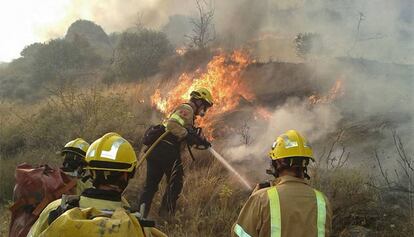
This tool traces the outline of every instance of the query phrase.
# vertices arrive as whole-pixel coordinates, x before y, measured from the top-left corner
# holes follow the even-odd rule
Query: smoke
[[[414,5],[412,1],[408,0],[389,1],[385,0],[361,1],[352,0],[342,1],[315,0],[307,1],[275,0],[254,1],[244,0],[246,1],[226,1],[226,3],[217,4],[216,19],[216,28],[222,37],[227,37],[227,41],[231,39],[236,46],[257,38],[263,38],[264,34],[273,36],[273,41],[263,41],[258,44],[267,44],[267,49],[271,51],[279,45],[292,41],[298,33],[311,32],[321,35],[323,45],[323,53],[328,56],[344,56],[361,57],[388,62],[410,63],[414,62],[413,52],[414,48],[412,42],[414,35],[414,15],[407,13],[414,10]],[[289,55],[278,55],[278,51],[272,51],[273,55],[266,55],[270,57],[283,59]]]
[[[302,60],[296,56],[293,41],[298,33],[310,32],[320,35],[322,42],[322,52],[314,57],[328,56],[333,57],[345,56],[360,57],[387,62],[408,63],[414,63],[414,46],[412,42],[414,38],[414,4],[411,0],[402,0],[392,1],[384,0],[362,1],[352,0],[340,1],[318,0],[264,0],[260,1],[246,0],[216,1],[211,1],[214,9],[214,26],[216,34],[216,40],[223,46],[233,48],[242,47],[247,45],[256,50],[256,55],[259,59],[266,60],[270,58],[286,61],[297,61]],[[138,23],[150,28],[160,29],[169,22],[171,15],[182,15],[186,17],[197,17],[196,5],[194,0],[148,0],[144,1],[134,0],[85,1],[81,0],[70,0],[67,4],[66,13],[58,23],[38,30],[43,39],[63,36],[66,30],[71,23],[81,18],[93,21],[102,26],[107,32],[122,31],[134,26]],[[180,38],[186,32],[169,32],[171,38]]]
[[[129,28],[134,27],[138,24],[150,28],[158,29],[168,21],[168,17],[175,14],[187,14],[193,7],[190,0],[171,1],[165,0],[148,0],[144,1],[136,0],[109,0],[105,1],[93,0],[88,1],[80,0],[70,0],[67,5],[66,12],[62,19],[56,23],[39,29],[38,33],[44,40],[63,36],[70,24],[79,19],[84,19],[93,21],[104,28],[107,33],[124,31]]]
[[[273,112],[269,120],[256,122],[259,125],[253,128],[250,135],[254,138],[253,144],[244,144],[232,147],[226,151],[226,155],[234,161],[238,161],[251,158],[255,159],[259,159],[264,156],[273,142],[278,136],[287,131],[293,129],[297,130],[311,142],[326,138],[329,133],[335,132],[342,117],[341,112],[334,104],[324,104],[310,105],[307,101],[301,100],[298,98],[291,98],[284,104],[276,108]],[[232,144],[238,141],[231,141]]]

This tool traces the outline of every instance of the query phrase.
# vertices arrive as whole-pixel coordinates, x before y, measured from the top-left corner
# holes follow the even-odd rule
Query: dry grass
[[[1,205],[0,208],[0,236],[8,236],[8,228],[10,220],[10,212],[8,211],[6,206]]]
[[[178,209],[176,215],[167,221],[161,219],[157,214],[161,200],[161,196],[164,192],[165,188],[165,180],[161,185],[160,190],[156,196],[151,210],[150,217],[155,219],[162,230],[170,236],[228,236],[230,232],[230,228],[237,217],[243,203],[250,193],[240,189],[240,186],[227,176],[227,173],[221,165],[206,153],[200,152],[197,161],[193,163],[189,159],[185,159],[185,179],[183,192],[178,202]],[[127,193],[128,200],[135,206],[145,178],[145,167],[139,171],[137,176],[128,188]],[[199,165],[201,161],[204,165]]]

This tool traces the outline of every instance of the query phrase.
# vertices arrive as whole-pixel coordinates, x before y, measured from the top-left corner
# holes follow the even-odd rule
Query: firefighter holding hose
[[[147,163],[147,170],[146,181],[143,192],[139,200],[140,209],[144,211],[144,218],[148,215],[153,198],[158,189],[158,186],[164,174],[167,179],[167,187],[162,199],[161,206],[159,212],[161,216],[174,214],[177,201],[182,190],[184,173],[180,153],[184,145],[195,146],[201,149],[205,149],[211,146],[202,133],[200,128],[194,127],[194,121],[197,116],[203,117],[208,109],[213,105],[212,100],[212,96],[209,90],[205,88],[198,88],[190,93],[190,100],[186,103],[179,105],[164,122],[162,125],[155,126],[149,129],[144,136],[144,144],[149,146],[145,155]],[[155,143],[152,134],[157,134]],[[163,131],[161,136],[159,131]]]
[[[253,193],[243,207],[235,224],[232,230],[232,236],[245,237],[303,237],[312,236],[323,237],[330,236],[332,217],[332,211],[328,200],[324,194],[317,190],[312,188],[304,179],[309,179],[307,172],[307,167],[310,161],[314,161],[312,148],[303,136],[294,130],[290,130],[277,138],[273,144],[269,154],[271,161],[271,168],[268,173],[274,175],[276,180],[258,185]]]

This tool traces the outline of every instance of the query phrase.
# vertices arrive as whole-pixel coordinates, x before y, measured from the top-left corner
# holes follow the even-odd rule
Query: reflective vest
[[[301,217],[300,207],[294,206],[296,202],[290,199],[286,199],[287,196],[283,195],[285,198],[281,209],[280,196],[281,194],[277,187],[272,187],[261,191],[255,195],[243,209],[236,224],[233,229],[234,236],[244,237],[261,236],[282,237],[282,228],[288,228],[283,231],[283,236],[294,236],[300,232],[300,236],[311,236],[324,237],[329,233],[326,233],[326,228],[330,229],[330,216],[328,220],[327,210],[328,206],[327,201],[322,193],[314,189],[307,189],[310,190],[315,196],[314,211],[311,211],[307,208],[313,208],[310,206],[303,206],[309,211],[305,211]],[[289,220],[298,220],[302,224],[307,224],[306,220],[316,223],[308,223],[310,226],[303,226],[303,228],[312,228],[309,233],[311,235],[306,235],[306,231],[302,231],[296,232],[298,226],[295,227],[298,223],[290,225],[286,220],[282,221],[282,216],[289,217]],[[313,212],[316,215],[310,220],[306,219],[310,216],[306,216]],[[311,199],[305,202],[308,205],[313,205]],[[287,215],[280,212],[284,210],[291,213]],[[305,189],[301,189],[302,194],[306,193]],[[300,215],[295,217],[290,215]],[[262,229],[257,229],[260,225]],[[263,211],[259,210],[264,207]],[[291,188],[289,192],[293,192]],[[262,201],[267,200],[267,203]],[[308,198],[312,196],[307,196]]]
[[[270,204],[271,230],[271,237],[281,237],[281,219],[280,204],[278,192],[276,186],[267,191],[269,199]],[[322,193],[314,189],[317,205],[317,227],[318,237],[325,237],[325,233],[326,211],[326,203]]]

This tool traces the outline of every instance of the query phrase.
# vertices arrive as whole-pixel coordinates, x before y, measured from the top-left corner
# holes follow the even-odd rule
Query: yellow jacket
[[[251,195],[243,207],[235,224],[232,229],[232,236],[247,237],[321,237],[330,236],[332,217],[332,211],[328,199],[320,192],[311,188],[305,181],[305,180],[290,176],[284,176],[275,180],[274,186],[258,190]]]
[[[178,140],[182,140],[187,134],[187,129],[192,128],[194,123],[194,107],[191,102],[190,104],[185,103],[178,106],[166,121],[166,128],[171,134],[175,135],[178,139]]]
[[[31,228],[27,236],[30,237],[36,237],[40,235],[43,231],[49,227],[48,220],[49,214],[54,210],[60,206],[62,199],[57,199],[49,204],[42,212],[37,220]],[[123,199],[122,202],[103,200],[91,198],[80,196],[79,207],[82,208],[93,207],[99,210],[114,210],[118,208],[121,208],[129,205]]]
[[[79,208],[75,208],[67,211],[61,216],[65,218],[58,218],[49,225],[48,222],[49,214],[61,204],[61,199],[56,200],[48,205],[43,211],[29,232],[28,237],[59,236],[63,236],[62,231],[64,231],[66,236],[80,236],[81,232],[85,235],[85,229],[90,228],[90,233],[86,232],[86,236],[93,236],[91,233],[95,233],[102,232],[104,229],[107,230],[105,235],[98,235],[101,236],[126,236],[133,233],[136,237],[166,237],[163,233],[154,228],[141,227],[136,218],[125,212],[123,207],[129,207],[128,203],[122,196],[121,201],[115,201],[105,200],[83,196],[80,196],[79,204]],[[102,217],[98,217],[88,222],[85,222],[90,215],[99,215],[100,210],[109,211],[114,211],[111,218]],[[111,225],[114,223],[118,225],[117,233],[112,233]],[[99,223],[105,223],[108,228],[99,225],[100,230],[92,230],[97,227]],[[83,225],[82,229],[77,226],[79,223]],[[130,226],[134,226],[131,230]]]

